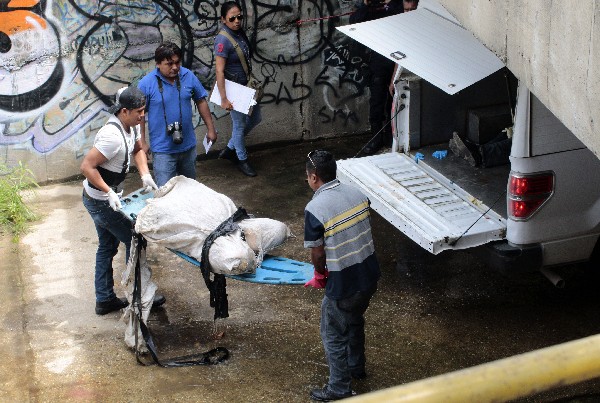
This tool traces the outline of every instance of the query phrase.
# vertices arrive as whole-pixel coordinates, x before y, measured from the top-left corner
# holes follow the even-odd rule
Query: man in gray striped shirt
[[[375,255],[370,223],[369,200],[357,189],[352,186],[340,183],[336,178],[336,164],[333,154],[323,150],[315,150],[308,154],[306,164],[307,181],[315,194],[305,209],[305,225],[304,248],[311,248],[311,259],[316,272],[327,276],[325,295],[322,302],[320,331],[330,371],[329,383],[323,388],[311,390],[310,396],[313,400],[326,401],[342,399],[352,396],[351,382],[352,378],[361,379],[365,377],[364,330],[364,314],[375,291],[380,274],[379,265]]]

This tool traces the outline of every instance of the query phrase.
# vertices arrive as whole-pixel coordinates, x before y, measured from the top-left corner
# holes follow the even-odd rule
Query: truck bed
[[[510,164],[490,168],[472,167],[465,159],[455,156],[449,148],[447,143],[423,147],[413,150],[409,153],[414,156],[418,152],[422,153],[425,157],[423,161],[438,172],[454,182],[474,197],[480,200],[494,211],[505,219],[507,219],[506,191],[510,168]],[[432,156],[433,152],[440,150],[448,150],[447,157],[441,160],[437,159]]]

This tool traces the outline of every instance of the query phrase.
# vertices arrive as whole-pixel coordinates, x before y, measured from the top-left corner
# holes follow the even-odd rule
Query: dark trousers
[[[376,290],[376,285],[370,292],[359,292],[348,298],[340,300],[333,300],[325,296],[322,302],[320,332],[330,372],[328,388],[333,394],[342,395],[351,393],[351,375],[360,373],[365,371],[365,351],[364,314],[368,307],[372,296]]]
[[[125,265],[129,259],[131,240],[133,231],[131,222],[121,213],[113,210],[107,201],[93,199],[87,195],[84,190],[82,199],[84,205],[88,211],[94,223],[98,236],[99,243],[96,254],[95,273],[95,290],[97,302],[104,302],[115,298],[112,261],[118,250],[119,244],[124,243],[126,250]]]

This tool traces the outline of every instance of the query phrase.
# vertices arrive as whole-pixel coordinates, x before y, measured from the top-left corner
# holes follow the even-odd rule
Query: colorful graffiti
[[[194,71],[207,88],[214,82],[214,61],[211,42],[219,27],[219,2],[196,0],[116,0],[112,1],[56,0],[0,0],[0,147],[31,143],[34,152],[50,153],[66,141],[84,130],[98,127],[118,87],[136,82],[154,67],[153,54],[158,43],[168,40],[178,43],[184,52],[183,64]],[[277,113],[277,108],[289,108],[315,97],[322,106],[317,110],[322,124],[343,121],[344,125],[359,122],[359,115],[353,110],[356,98],[363,96],[367,80],[363,75],[365,55],[360,51],[352,51],[348,45],[348,39],[335,32],[335,25],[340,23],[338,18],[319,19],[349,10],[350,4],[328,0],[278,0],[271,4],[255,0],[240,3],[246,16],[245,26],[255,49],[254,66],[267,84],[263,104]],[[316,19],[309,24],[297,23],[304,19]],[[307,65],[318,66],[312,69],[300,68]]]

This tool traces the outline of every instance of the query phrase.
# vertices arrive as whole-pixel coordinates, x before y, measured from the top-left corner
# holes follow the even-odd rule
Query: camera
[[[183,140],[182,129],[180,122],[174,122],[168,125],[167,126],[167,134],[173,137],[172,138],[172,139],[175,144],[181,144]]]

